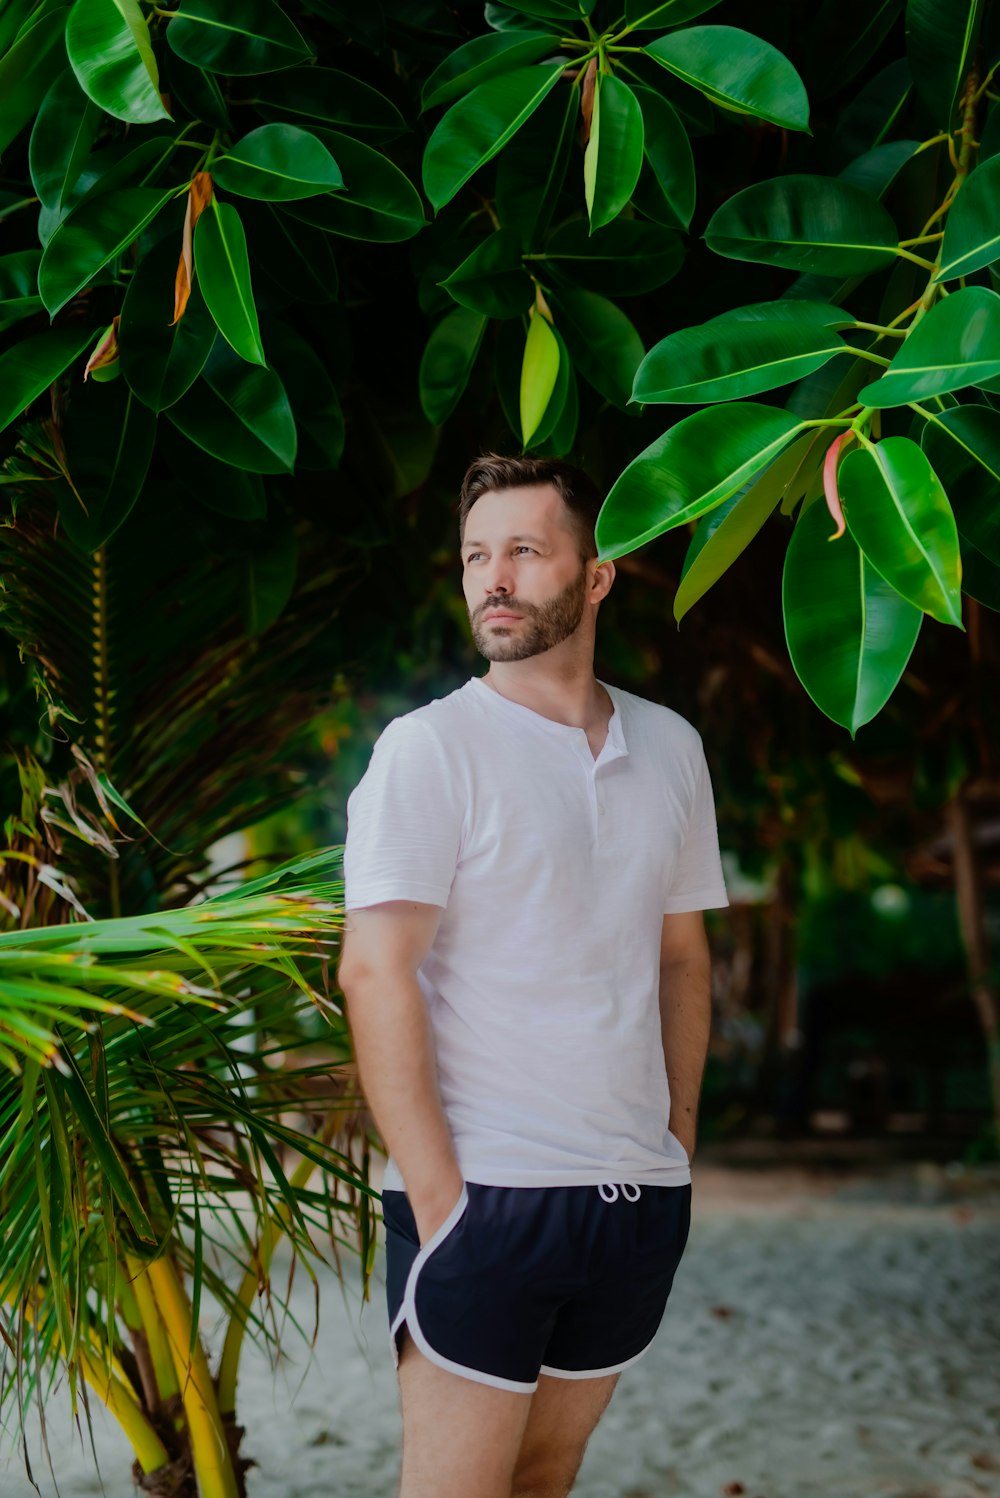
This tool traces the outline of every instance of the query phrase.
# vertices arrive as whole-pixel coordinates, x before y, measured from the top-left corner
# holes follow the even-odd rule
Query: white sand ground
[[[873,1498],[1000,1498],[1000,1192],[930,1170],[836,1180],[786,1169],[752,1174],[705,1165],[696,1167],[693,1229],[663,1324],[649,1354],[624,1374],[588,1449],[575,1492],[578,1498]],[[323,1285],[320,1338],[311,1360],[293,1334],[287,1338],[287,1362],[274,1374],[256,1349],[245,1359],[241,1413],[248,1430],[244,1449],[260,1462],[249,1478],[250,1498],[396,1498],[401,1423],[384,1310],[381,1249],[372,1303],[362,1309],[352,1263],[345,1292],[333,1280]],[[111,1421],[98,1420],[96,1437],[104,1484],[67,1423],[65,1399],[56,1397],[47,1414],[59,1492],[66,1498],[131,1495],[128,1450]],[[1,1498],[32,1498],[9,1434],[0,1441]],[[28,1437],[42,1494],[56,1494],[33,1426]],[[294,1304],[305,1326],[312,1327],[311,1287],[300,1274]]]

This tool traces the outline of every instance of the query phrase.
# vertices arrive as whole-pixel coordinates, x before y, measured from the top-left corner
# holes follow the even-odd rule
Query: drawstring
[[[639,1185],[634,1183],[622,1183],[620,1187],[621,1194],[626,1200],[633,1201],[638,1200],[641,1193]],[[619,1195],[619,1186],[613,1184],[607,1185],[611,1195],[605,1195],[605,1183],[599,1183],[598,1190],[603,1200],[609,1203],[616,1201]],[[634,1195],[630,1194],[629,1189],[630,1185]]]

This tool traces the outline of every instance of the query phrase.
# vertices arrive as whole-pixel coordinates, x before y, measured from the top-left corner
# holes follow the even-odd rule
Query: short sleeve
[[[458,859],[463,821],[462,795],[444,748],[431,728],[410,716],[391,721],[377,740],[368,769],[347,800],[348,822],[344,853],[345,908],[349,910],[391,900],[408,900],[446,906]]]
[[[673,914],[728,906],[729,900],[725,885],[719,848],[715,807],[709,770],[700,740],[697,748],[692,802],[686,830],[679,849],[664,903],[664,914]]]

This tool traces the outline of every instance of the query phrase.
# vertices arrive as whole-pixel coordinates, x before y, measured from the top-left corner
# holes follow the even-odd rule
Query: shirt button
[[[604,815],[606,809],[604,803],[598,803],[598,807],[597,807],[599,814]]]

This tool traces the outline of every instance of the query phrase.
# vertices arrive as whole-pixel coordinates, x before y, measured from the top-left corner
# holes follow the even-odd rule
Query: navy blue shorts
[[[407,1193],[398,1189],[382,1191],[386,1236],[387,1303],[394,1360],[398,1368],[404,1321],[418,1349],[439,1366],[484,1384],[521,1392],[535,1390],[540,1372],[566,1378],[586,1378],[615,1373],[637,1361],[648,1349],[661,1322],[690,1226],[691,1186],[640,1186],[633,1183],[542,1187],[498,1186],[467,1182],[451,1213],[422,1248]]]

